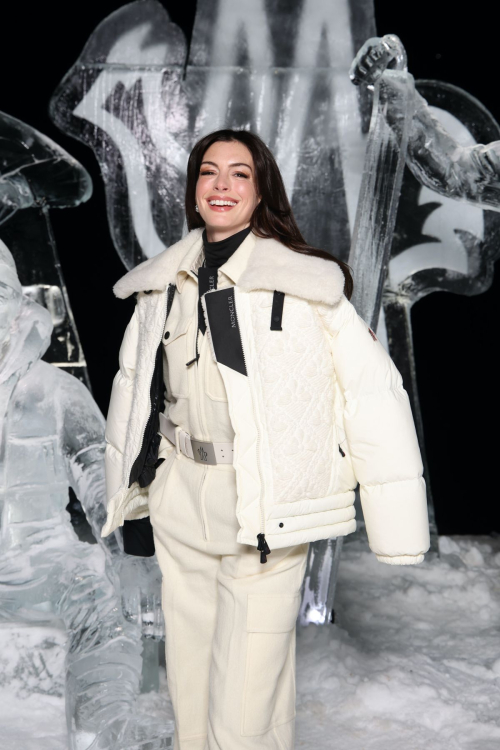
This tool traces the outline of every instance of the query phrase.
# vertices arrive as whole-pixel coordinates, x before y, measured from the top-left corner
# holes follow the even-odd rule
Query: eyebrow
[[[230,163],[229,165],[230,167],[235,166],[244,166],[248,168],[249,168],[251,172],[252,170],[251,166],[245,163]],[[218,166],[215,162],[209,161],[204,161],[200,164],[210,164],[216,167]]]

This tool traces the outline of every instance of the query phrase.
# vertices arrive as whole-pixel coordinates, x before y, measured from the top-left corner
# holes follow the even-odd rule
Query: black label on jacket
[[[206,330],[206,326],[201,303],[201,297],[206,291],[217,288],[217,283],[218,269],[216,268],[200,266],[198,270],[198,289],[199,293],[198,312],[198,328],[204,336]]]
[[[234,295],[234,286],[208,293],[204,296],[212,341],[217,361],[244,375],[247,373],[236,310]]]

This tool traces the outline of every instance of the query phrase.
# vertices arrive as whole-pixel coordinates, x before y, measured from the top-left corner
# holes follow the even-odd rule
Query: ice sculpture
[[[354,83],[363,83],[374,92],[372,114],[363,175],[349,259],[356,280],[353,301],[358,311],[380,335],[402,375],[411,400],[427,479],[431,544],[427,559],[437,552],[437,536],[418,395],[410,316],[412,303],[434,290],[447,290],[465,294],[477,294],[488,288],[492,280],[494,260],[500,255],[500,216],[483,209],[500,209],[500,126],[480,103],[461,89],[435,81],[415,82],[407,69],[406,53],[400,40],[394,34],[381,38],[371,38],[363,45],[352,64],[350,74]],[[342,544],[351,540],[340,538],[334,547],[329,539],[312,545],[300,614],[301,622],[324,620],[333,606],[336,574]]]
[[[375,90],[365,169],[350,258],[356,277],[364,281],[355,292],[353,301],[359,311],[381,335],[403,377],[411,401],[421,448],[427,482],[431,531],[431,551],[436,551],[436,530],[417,387],[410,314],[412,303],[434,290],[445,290],[474,295],[489,287],[492,279],[493,262],[498,255],[500,217],[482,209],[492,208],[499,210],[499,182],[500,128],[491,115],[480,103],[461,89],[437,81],[414,82],[406,67],[406,53],[400,40],[394,35],[370,39],[363,45],[352,64],[350,74],[354,83],[362,83]],[[384,167],[393,178],[384,180]],[[426,100],[439,106],[434,110]]]
[[[183,225],[183,194],[187,156],[195,141],[203,134],[221,126],[249,128],[261,135],[277,156],[298,222],[309,241],[347,258],[360,184],[371,93],[352,87],[347,73],[356,49],[374,30],[372,0],[314,0],[270,4],[262,0],[239,4],[228,0],[206,0],[198,5],[189,51],[183,35],[158,0],[144,0],[127,4],[108,17],[93,32],[80,56],[54,93],[50,105],[51,118],[64,131],[92,147],[99,162],[105,186],[109,226],[116,249],[128,269],[181,237]]]
[[[60,267],[49,215],[50,209],[74,207],[89,199],[92,193],[91,178],[85,169],[56,143],[30,126],[0,111],[0,237],[12,250],[17,260],[17,269],[25,294],[49,310],[54,327],[54,334],[44,355],[45,360],[63,367],[90,387],[86,366]]]
[[[500,210],[500,140],[485,145],[481,143],[466,145],[459,142],[433,114],[425,98],[416,92],[412,113],[411,125],[406,155],[407,164],[419,183],[444,196],[475,203],[487,209]],[[351,68],[351,78],[354,83],[373,87],[375,83],[386,91],[386,97],[397,97],[401,88],[401,77],[385,76],[387,64],[393,64],[396,54],[406,69],[406,54],[400,40],[393,34],[381,38],[375,37],[366,41],[356,56]],[[387,122],[396,135],[401,138],[402,122],[396,110],[389,107],[384,111]],[[483,108],[477,101],[478,109]]]
[[[121,555],[116,535],[101,541],[100,530],[105,519],[104,452],[104,419],[86,387],[74,377],[40,359],[50,343],[52,324],[49,312],[23,294],[13,258],[5,244],[0,241],[0,504],[1,516],[0,555],[0,621],[31,623],[62,621],[68,634],[66,669],[66,703],[71,750],[105,750],[145,747],[154,750],[171,747],[172,727],[133,712],[141,677],[141,626],[123,616],[114,559]],[[66,510],[69,486],[76,492],[100,545],[91,545],[78,541]]]

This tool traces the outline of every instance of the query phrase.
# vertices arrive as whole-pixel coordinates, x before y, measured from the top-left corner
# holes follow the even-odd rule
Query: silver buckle
[[[191,442],[194,460],[198,463],[213,465],[217,464],[214,447],[212,442],[197,440],[191,437]]]

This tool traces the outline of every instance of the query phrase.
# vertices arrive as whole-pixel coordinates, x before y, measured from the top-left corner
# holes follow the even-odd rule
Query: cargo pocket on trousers
[[[300,605],[300,595],[255,595],[249,594],[247,616],[247,647],[244,684],[242,702],[242,718],[241,735],[246,736],[262,734],[274,726],[285,723],[293,719],[296,713],[295,657],[296,643],[296,622]]]

